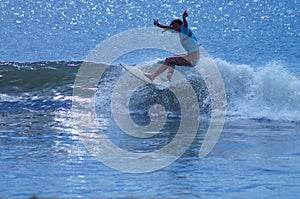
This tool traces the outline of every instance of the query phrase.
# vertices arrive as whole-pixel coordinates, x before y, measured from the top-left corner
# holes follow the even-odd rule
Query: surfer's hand
[[[182,16],[184,18],[185,18],[189,16],[187,10],[185,10]]]

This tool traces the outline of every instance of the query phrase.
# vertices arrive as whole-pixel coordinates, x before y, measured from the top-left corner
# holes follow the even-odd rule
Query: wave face
[[[53,110],[64,107],[65,108],[69,108],[71,104],[72,89],[77,70],[81,62],[38,62],[34,63],[0,63],[0,85],[1,91],[0,95],[1,105],[1,111],[5,112],[9,111],[12,112],[28,110]]]
[[[253,119],[263,119],[285,121],[300,121],[300,82],[299,77],[291,73],[281,64],[274,62],[260,68],[255,69],[248,65],[234,65],[220,59],[216,59],[215,62],[223,78],[225,86],[228,103],[228,117],[232,118]],[[14,112],[21,109],[52,110],[58,109],[62,107],[67,108],[71,108],[73,86],[75,78],[81,62],[47,62],[25,63],[10,63],[0,63],[1,111]],[[170,111],[174,111],[178,110],[178,104],[171,93],[167,91],[158,90],[154,87],[149,86],[135,91],[135,97],[133,96],[130,103],[131,111],[136,112],[144,108],[144,104],[138,100],[143,96],[147,96],[143,99],[148,99],[150,105],[159,101],[164,101],[165,104],[171,104]],[[126,72],[119,67],[108,67],[107,71],[99,83],[99,88],[102,92],[97,98],[97,105],[102,110],[110,101],[109,97],[115,81]],[[191,77],[189,81],[198,96],[201,108],[204,112],[209,113],[209,95],[206,88],[201,80]],[[185,73],[193,72],[192,69],[179,68],[179,71]]]

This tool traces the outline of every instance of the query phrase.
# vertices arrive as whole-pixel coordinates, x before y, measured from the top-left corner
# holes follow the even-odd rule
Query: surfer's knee
[[[169,57],[165,59],[164,64],[165,65],[170,67],[175,68],[175,65],[172,57]]]

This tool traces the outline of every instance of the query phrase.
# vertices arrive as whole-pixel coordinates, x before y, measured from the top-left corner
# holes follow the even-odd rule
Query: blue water
[[[103,1],[81,0],[47,1],[25,1],[3,0],[0,5],[0,89],[0,198],[28,198],[32,196],[66,198],[279,198],[298,198],[300,194],[300,116],[300,57],[299,52],[300,38],[300,2],[296,0],[275,2],[269,0],[237,1],[153,1]],[[224,82],[228,104],[225,124],[220,138],[210,154],[201,160],[198,155],[203,135],[207,131],[211,105],[207,97],[207,91],[205,87],[193,85],[200,103],[200,125],[193,143],[181,157],[167,167],[148,173],[134,174],[121,172],[106,166],[89,152],[81,141],[72,119],[72,94],[76,75],[83,61],[98,44],[116,34],[135,28],[153,27],[153,19],[157,18],[162,23],[168,24],[172,19],[179,17],[186,8],[189,12],[189,25],[202,45],[213,58]],[[121,67],[113,66],[107,70],[96,91],[96,115],[112,140],[123,148],[132,151],[147,151],[167,144],[176,131],[180,122],[180,112],[175,98],[168,92],[149,87],[139,89],[130,103],[131,115],[137,124],[146,124],[150,121],[147,114],[150,104],[159,100],[171,113],[168,117],[165,127],[160,135],[149,139],[134,140],[125,136],[112,119],[110,109],[110,95],[115,84],[126,72]],[[154,49],[149,49],[130,53],[120,59],[123,63],[133,64],[150,63],[157,59],[162,60],[167,55]],[[178,68],[183,74],[193,73],[192,69]],[[93,132],[99,131],[90,127]]]

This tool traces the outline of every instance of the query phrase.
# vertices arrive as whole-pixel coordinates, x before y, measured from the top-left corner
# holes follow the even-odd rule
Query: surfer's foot
[[[171,79],[165,78],[159,78],[164,82],[171,82]]]
[[[152,81],[156,78],[152,75],[153,74],[148,73],[144,73],[145,76]]]

